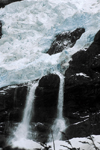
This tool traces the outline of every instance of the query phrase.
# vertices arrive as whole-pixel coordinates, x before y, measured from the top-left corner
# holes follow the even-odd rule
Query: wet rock
[[[74,46],[76,42],[81,36],[85,31],[85,29],[83,28],[78,28],[72,32],[70,32],[66,33],[66,32],[56,35],[55,39],[51,45],[50,49],[46,52],[50,55],[58,53],[62,51],[66,48],[73,47]]]
[[[69,63],[69,68],[66,70],[65,75],[65,91],[64,108],[64,115],[66,116],[68,111],[74,111],[78,110],[83,111],[88,109],[90,111],[95,111],[99,109],[100,109],[100,69],[100,31],[98,31],[94,38],[94,41],[86,51],[81,50],[76,53],[72,56],[72,60]]]
[[[37,124],[36,122],[35,129],[36,131],[43,132],[45,132],[49,129],[42,123],[38,122]]]
[[[79,113],[76,118],[75,114],[72,115],[72,116],[68,118],[71,120],[72,120],[72,117],[73,115],[74,120],[74,123],[71,123],[68,127],[65,132],[66,138],[67,139],[69,139],[77,137],[85,137],[89,136],[93,134],[95,135],[99,135],[100,133],[100,128],[99,130],[100,122],[100,112],[95,112],[97,113],[86,113],[88,114],[84,116],[84,115],[81,114],[83,113]]]
[[[26,99],[27,91],[27,85],[18,85],[14,86],[10,86],[6,87],[0,89],[0,121],[12,121],[16,120],[19,121],[21,120],[22,112],[24,108]]]
[[[5,135],[9,134],[9,129],[11,126],[13,121],[14,122],[21,122],[22,118],[23,112],[25,105],[26,100],[27,92],[28,85],[23,84],[23,85],[8,86],[0,89],[0,123],[3,123],[1,127],[0,128],[0,133]]]
[[[13,111],[10,112],[9,117],[9,121],[14,122],[21,122],[22,119],[23,109],[22,110],[19,106],[19,108],[14,108]]]
[[[44,124],[39,122],[37,123],[36,123],[34,128],[33,131],[33,132],[35,136],[34,135],[34,139],[36,142],[47,143],[48,141],[48,137],[50,133],[50,125],[46,124]]]
[[[3,146],[4,148],[6,144],[6,137],[5,136],[0,134],[0,147],[1,149],[0,150],[2,150]]]
[[[39,84],[36,90],[35,106],[34,108],[35,110],[35,115],[34,120],[37,122],[49,122],[55,117],[57,109],[57,105],[58,95],[59,86],[60,78],[59,79],[58,75],[52,74],[48,74],[50,75],[45,76],[40,79]]]

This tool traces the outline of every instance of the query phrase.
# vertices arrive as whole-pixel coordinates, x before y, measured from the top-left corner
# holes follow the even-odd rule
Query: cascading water
[[[28,148],[30,149],[34,147],[34,142],[32,140],[28,140],[30,139],[29,134],[29,130],[30,122],[32,117],[31,114],[34,115],[34,113],[31,113],[34,106],[35,90],[38,84],[38,82],[34,83],[30,86],[28,96],[27,94],[26,105],[24,111],[22,122],[19,124],[16,131],[14,131],[14,138],[10,140],[11,145],[14,147]]]
[[[54,137],[54,140],[58,140],[61,139],[62,136],[61,131],[64,131],[66,127],[66,125],[63,115],[63,107],[64,93],[64,89],[63,91],[64,85],[64,76],[60,73],[58,72],[55,74],[59,75],[60,79],[59,91],[58,95],[58,99],[57,112],[57,117],[54,122],[51,129]],[[49,141],[51,141],[51,136],[50,134]]]

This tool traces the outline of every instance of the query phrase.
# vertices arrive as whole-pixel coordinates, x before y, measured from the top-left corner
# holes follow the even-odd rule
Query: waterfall
[[[25,146],[26,143],[28,144],[28,142],[30,146],[30,143],[31,139],[30,141],[27,139],[31,138],[29,136],[29,130],[31,118],[33,117],[34,113],[34,112],[32,114],[32,110],[34,111],[34,110],[33,106],[34,107],[35,91],[36,87],[38,86],[38,82],[35,83],[31,84],[30,88],[29,86],[29,91],[27,95],[25,108],[24,110],[22,122],[19,124],[16,130],[13,134],[14,134],[14,138],[9,142],[13,145],[12,146],[16,147],[14,146],[23,147],[21,146],[26,147]],[[22,141],[24,141],[23,143]],[[25,143],[25,142],[26,141],[27,142]],[[20,142],[21,140],[21,143]],[[23,145],[24,143],[24,146]]]
[[[55,119],[51,129],[54,137],[54,140],[60,140],[62,136],[61,131],[64,131],[66,127],[65,118],[64,120],[63,113],[63,107],[64,93],[64,76],[58,72],[55,74],[59,75],[60,79],[59,91],[58,96],[58,100],[57,111],[57,115],[56,119]],[[51,141],[51,136],[50,134],[49,141]]]
[[[30,121],[32,116],[31,117],[32,112],[31,114],[32,110],[32,108],[34,112],[34,107],[33,109],[34,105],[35,94],[35,90],[38,85],[37,81],[36,83],[31,86],[30,89],[29,93],[27,97],[26,104],[23,117],[22,123],[25,127],[26,133],[26,138],[28,135],[28,130]],[[33,114],[34,116],[34,113]]]
[[[64,94],[63,89],[64,91],[64,79],[63,75],[59,73],[60,74],[58,74],[60,78],[60,82],[59,91],[58,100],[57,113],[57,118],[59,119],[63,119],[63,106]]]

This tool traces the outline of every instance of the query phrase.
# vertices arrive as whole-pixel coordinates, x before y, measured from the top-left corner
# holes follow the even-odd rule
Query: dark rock
[[[47,89],[48,89],[51,88],[49,89],[56,88],[57,88],[59,84],[60,79],[59,79],[58,75],[54,74],[49,74],[47,75],[42,77],[39,82],[39,87],[43,87]]]
[[[2,35],[2,24],[0,20],[0,39]]]
[[[96,72],[100,73],[100,55],[96,55],[98,56],[94,56],[96,57],[92,59],[91,65],[91,69],[95,71]]]
[[[73,47],[76,42],[81,36],[85,31],[85,29],[83,28],[78,28],[72,32],[65,33],[67,32],[56,35],[55,39],[51,45],[50,49],[46,52],[50,55],[58,53],[62,51],[66,48]]]
[[[0,121],[15,121],[15,120],[19,121],[21,120],[22,112],[24,108],[27,94],[27,85],[17,85],[15,86],[9,86],[1,89],[0,92]]]
[[[95,112],[97,113],[88,113],[86,114],[88,115],[84,116],[85,115],[81,116],[82,114],[79,113],[77,117],[77,119],[74,114],[73,115],[74,119],[76,118],[76,122],[75,123],[71,123],[68,127],[65,132],[66,138],[67,139],[69,139],[77,137],[86,137],[94,134],[95,135],[99,135],[100,133],[100,128],[99,130],[100,122],[100,112]],[[72,118],[69,117],[69,119],[73,120],[72,119]]]
[[[23,109],[19,107],[20,108],[14,108],[13,111],[12,110],[9,114],[9,121],[17,122],[21,122],[22,119]]]
[[[1,0],[0,3],[0,8],[2,8],[11,3],[19,1],[23,1],[21,0]]]
[[[0,148],[4,147],[6,144],[6,137],[5,136],[0,134]]]
[[[66,70],[65,75],[65,90],[64,107],[64,115],[66,116],[68,111],[74,111],[78,110],[83,111],[89,109],[87,110],[96,112],[96,109],[100,109],[100,69],[100,30],[95,36],[94,41],[86,51],[80,50],[82,51],[79,51],[72,56],[72,60],[69,63],[69,68]]]
[[[100,45],[100,29],[95,36],[94,38],[94,42],[99,45]]]
[[[58,76],[59,75],[52,74],[48,74],[50,75],[45,76],[40,79],[39,84],[36,90],[35,106],[35,115],[34,120],[37,122],[51,122],[52,118],[54,118],[56,114],[57,106],[58,95],[59,85],[60,80]]]
[[[37,124],[36,122],[35,129],[36,131],[43,132],[45,132],[49,129],[42,123],[38,122]]]
[[[25,105],[26,100],[27,92],[28,85],[22,84],[24,85],[18,85],[5,87],[0,89],[0,123],[3,123],[1,127],[0,128],[0,133],[5,135],[9,134],[9,130],[12,125],[13,122],[21,122],[22,118],[23,112]]]
[[[35,124],[35,128],[33,128],[33,134],[35,134],[35,136],[34,141],[43,143],[47,143],[48,141],[48,137],[50,133],[50,125],[46,124],[44,124],[39,122]],[[34,137],[34,136],[33,135],[33,137]]]

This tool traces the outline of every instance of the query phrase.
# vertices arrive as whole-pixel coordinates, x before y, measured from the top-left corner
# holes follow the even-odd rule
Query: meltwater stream
[[[29,91],[29,93],[27,95],[26,103],[23,115],[23,117],[22,121],[18,126],[16,130],[13,134],[14,134],[14,138],[10,140],[10,142],[13,148],[14,147],[26,148],[24,149],[28,148],[30,149],[34,147],[34,143],[31,139],[30,141],[29,132],[30,122],[32,117],[33,117],[34,113],[31,113],[32,112],[32,108],[34,112],[34,107],[33,109],[34,104],[32,103],[34,103],[35,95],[35,90],[38,85],[38,82],[35,83],[34,83],[30,86]],[[30,115],[32,114],[32,116]]]
[[[64,131],[66,129],[66,125],[65,120],[63,116],[63,107],[64,93],[64,77],[61,73],[57,72],[56,74],[60,77],[60,83],[59,88],[58,99],[57,112],[57,116],[55,120],[54,121],[53,126],[52,124],[52,128],[51,131],[52,129],[51,133],[52,132],[49,137],[49,141],[51,141],[52,137],[52,133],[53,134],[54,141],[55,140],[60,140],[62,137],[61,131]]]
[[[29,88],[29,91],[27,95],[26,103],[23,115],[23,117],[22,121],[18,126],[16,130],[17,131],[14,131],[13,135],[14,135],[13,139],[10,140],[10,144],[15,148],[16,147],[28,149],[30,149],[30,150],[37,146],[38,147],[39,145],[32,140],[31,139],[29,132],[30,134],[30,123],[32,116],[33,118],[34,112],[34,104],[35,94],[35,90],[38,85],[38,82],[35,82],[37,83],[33,83]],[[61,73],[57,72],[55,73],[59,76],[60,80],[59,90],[58,97],[57,114],[56,119],[55,119],[53,124],[51,128],[51,130],[53,134],[51,134],[50,135],[48,141],[52,141],[52,135],[53,135],[54,140],[61,140],[62,136],[61,131],[64,131],[66,127],[66,125],[63,115],[63,107],[64,93],[64,89],[63,91],[64,85],[64,77]],[[33,114],[32,112],[33,109]]]

